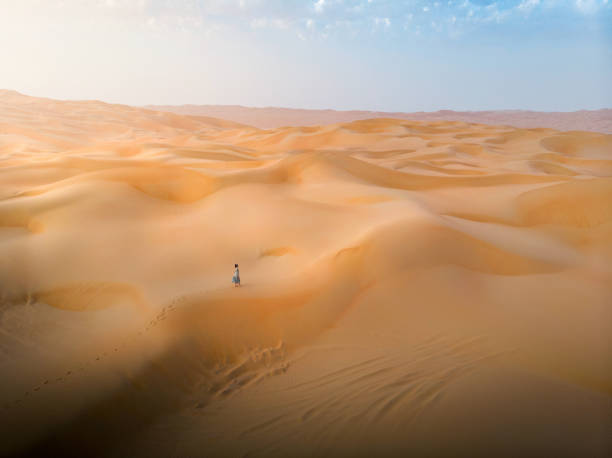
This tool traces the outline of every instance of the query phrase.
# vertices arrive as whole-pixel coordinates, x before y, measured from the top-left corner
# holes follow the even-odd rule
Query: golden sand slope
[[[610,456],[612,446],[612,135],[544,129],[525,130],[460,123],[379,119],[324,126],[261,130],[215,119],[183,116],[97,102],[64,102],[32,98],[0,91],[0,318],[0,453],[63,454],[79,456],[407,456]],[[242,288],[231,287],[233,263],[241,264]]]

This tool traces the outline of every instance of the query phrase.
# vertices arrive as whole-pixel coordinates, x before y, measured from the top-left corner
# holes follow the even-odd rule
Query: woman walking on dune
[[[232,282],[236,288],[237,287],[240,286],[240,278],[238,264],[235,264],[235,268],[234,273],[232,280]]]

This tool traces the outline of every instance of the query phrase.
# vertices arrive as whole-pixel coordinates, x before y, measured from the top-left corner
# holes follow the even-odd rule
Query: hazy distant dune
[[[569,112],[541,112],[521,110],[463,111],[442,110],[435,112],[416,112],[412,113],[392,112],[360,111],[314,110],[268,107],[259,108],[229,105],[151,105],[146,108],[188,115],[201,115],[221,118],[261,128],[275,128],[285,126],[309,126],[348,122],[358,120],[383,117],[429,121],[438,120],[513,126],[523,128],[535,128],[542,127],[565,131],[576,130],[606,133],[612,133],[612,109],[588,110]]]

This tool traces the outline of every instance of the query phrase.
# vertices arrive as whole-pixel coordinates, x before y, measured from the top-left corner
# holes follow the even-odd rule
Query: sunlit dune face
[[[261,129],[212,118],[165,113],[99,102],[59,102],[0,92],[0,366],[5,377],[0,381],[0,454],[56,452],[90,456],[225,456],[306,454],[452,456],[453,452],[527,455],[534,449],[548,456],[604,456],[609,449],[612,336],[612,136],[604,134],[490,126],[460,122],[375,119],[316,126]],[[240,266],[241,287],[233,288],[234,263]]]

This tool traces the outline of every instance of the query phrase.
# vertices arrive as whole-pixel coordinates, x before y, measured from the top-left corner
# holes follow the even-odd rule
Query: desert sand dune
[[[181,115],[94,101],[68,102],[28,97],[11,91],[0,91],[0,368],[0,455],[132,456],[611,456],[612,440],[612,136],[599,133],[386,118],[264,130],[214,118]],[[234,263],[240,263],[242,286],[235,289],[230,282]]]
[[[454,121],[487,124],[494,126],[505,125],[521,128],[550,128],[563,131],[588,131],[612,134],[612,109],[584,110],[569,112],[545,112],[518,110],[466,111],[441,110],[434,112],[420,112],[406,113],[402,112],[348,111],[282,108],[272,107],[261,108],[232,105],[151,105],[146,108],[186,115],[195,115],[216,117],[262,128],[276,128],[286,126],[314,126],[380,118],[390,118],[437,122],[442,121]]]

